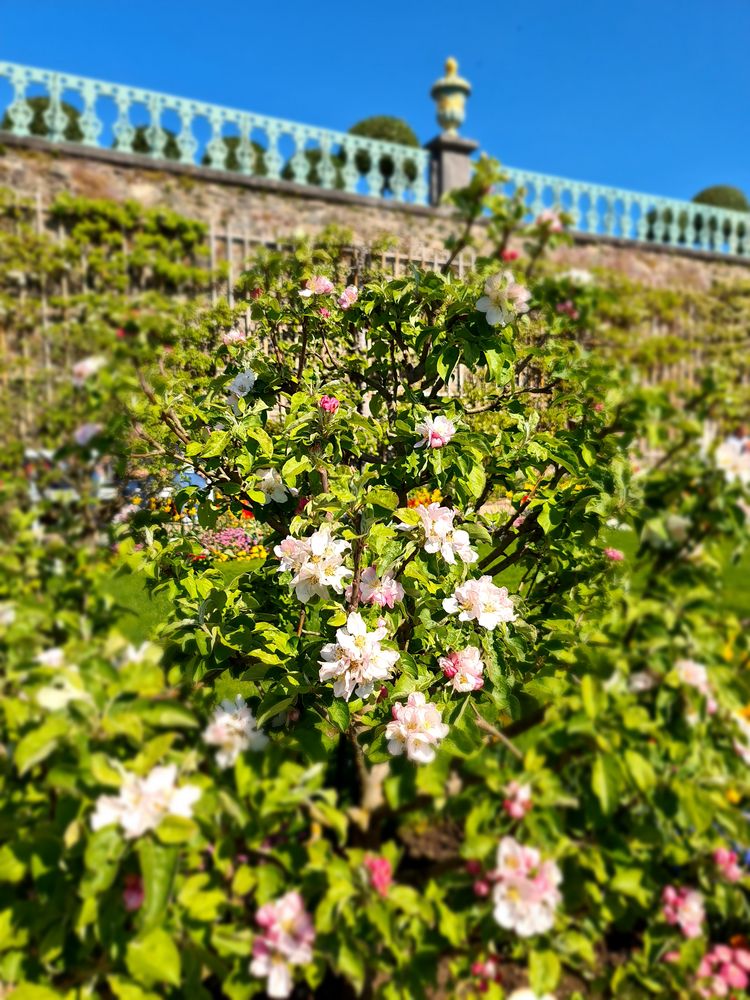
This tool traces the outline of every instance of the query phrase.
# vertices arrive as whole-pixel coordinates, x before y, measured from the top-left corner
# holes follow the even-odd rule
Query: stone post
[[[424,147],[431,152],[430,183],[430,203],[436,206],[445,194],[451,190],[465,186],[471,177],[472,165],[470,157],[478,147],[478,142],[458,136],[457,128],[464,121],[466,99],[471,92],[470,83],[457,75],[458,63],[454,58],[448,58],[445,65],[445,75],[432,86],[431,95],[437,106],[437,119],[443,131]]]

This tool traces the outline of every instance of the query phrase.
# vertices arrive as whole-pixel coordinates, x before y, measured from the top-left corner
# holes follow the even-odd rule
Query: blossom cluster
[[[319,678],[322,682],[334,680],[333,692],[336,697],[342,697],[348,701],[354,693],[364,698],[371,694],[375,681],[386,681],[399,657],[398,651],[382,648],[381,641],[387,636],[387,629],[381,626],[369,632],[360,612],[353,612],[348,615],[345,627],[337,630],[336,642],[325,644],[321,650]]]
[[[448,735],[449,727],[444,723],[439,709],[433,704],[428,703],[423,692],[412,692],[408,697],[406,703],[395,703],[392,708],[392,721],[388,723],[385,733],[390,753],[397,756],[405,753],[408,759],[420,763],[429,763],[435,759],[437,745]]]
[[[257,727],[254,715],[241,695],[237,695],[234,701],[224,700],[214,711],[213,718],[203,734],[203,738],[206,743],[219,748],[216,757],[217,766],[224,768],[233,765],[241,753],[248,749],[258,751],[266,746],[268,739]]]
[[[515,281],[511,272],[506,270],[495,274],[488,278],[484,287],[484,295],[476,303],[477,310],[485,313],[488,324],[492,326],[507,326],[519,315],[528,312],[528,302],[531,297],[530,291]]]
[[[456,588],[452,596],[443,600],[443,609],[449,613],[458,615],[460,621],[476,621],[479,626],[491,631],[501,623],[515,621],[514,606],[506,587],[497,587],[490,576],[483,576],[478,579],[470,579]]]
[[[328,598],[330,589],[339,594],[344,592],[347,578],[353,575],[352,571],[344,566],[344,554],[350,547],[350,542],[333,539],[330,527],[324,526],[305,539],[299,539],[289,536],[273,549],[280,561],[279,572],[293,572],[291,584],[299,601],[307,603],[315,597]]]
[[[429,553],[438,553],[451,565],[455,564],[457,555],[463,563],[474,563],[478,557],[476,551],[471,547],[468,533],[462,529],[454,529],[453,522],[457,511],[434,502],[427,505],[421,505],[416,508],[424,534],[423,548]]]
[[[698,986],[697,991],[699,996],[705,1000],[730,996],[731,991],[736,989],[745,990],[750,986],[750,950],[744,947],[734,947],[720,944],[714,946],[702,959],[697,971]]]
[[[481,651],[476,647],[470,646],[460,651],[452,651],[443,657],[439,658],[439,664],[445,676],[457,692],[467,692],[482,689],[484,682],[483,674],[484,666]]]
[[[125,773],[119,794],[115,796],[99,796],[91,819],[92,829],[96,831],[112,824],[120,825],[127,839],[133,839],[157,827],[166,816],[170,815],[188,818],[192,816],[193,807],[201,795],[201,789],[193,785],[177,787],[177,767],[173,765],[156,767],[144,778],[129,772]]]
[[[662,910],[664,918],[669,925],[678,926],[686,938],[694,938],[700,936],[705,917],[705,913],[702,894],[696,890],[685,887],[677,888],[668,885],[662,892]]]
[[[313,956],[312,947],[315,940],[315,929],[311,918],[299,893],[291,891],[278,899],[263,906],[256,913],[255,920],[261,930],[253,942],[253,956],[250,968],[251,975],[266,979],[266,991],[269,998],[289,998],[293,988],[292,967],[311,963]]]
[[[496,870],[491,876],[495,883],[493,891],[494,918],[501,927],[513,931],[523,938],[547,932],[553,927],[557,908],[561,900],[559,886],[562,881],[562,875],[554,860],[543,860],[538,850],[524,846],[511,837],[503,837],[498,848]]]

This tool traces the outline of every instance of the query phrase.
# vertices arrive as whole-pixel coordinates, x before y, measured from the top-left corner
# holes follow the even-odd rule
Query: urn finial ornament
[[[437,120],[444,132],[450,135],[456,135],[458,127],[463,123],[465,116],[465,107],[466,99],[471,92],[471,86],[467,81],[458,75],[458,61],[450,56],[445,63],[445,76],[436,81],[431,90],[431,97],[435,100],[437,107]]]

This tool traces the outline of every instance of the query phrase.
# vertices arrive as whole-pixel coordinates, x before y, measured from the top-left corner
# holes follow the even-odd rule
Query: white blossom
[[[737,436],[730,436],[717,447],[715,453],[715,463],[723,473],[728,483],[740,482],[745,487],[750,486],[750,438],[741,438]]]
[[[237,695],[234,701],[225,700],[215,708],[213,717],[203,734],[204,741],[210,745],[220,747],[215,757],[219,767],[224,768],[233,765],[241,753],[246,750],[260,751],[268,744],[268,737],[258,729],[254,715],[241,695]]]
[[[306,539],[296,539],[290,536],[273,549],[280,560],[279,571],[291,571],[295,574],[291,582],[297,597],[303,603],[307,603],[317,596],[324,599],[329,597],[329,588],[339,594],[344,592],[347,578],[353,576],[352,571],[343,565],[344,554],[350,547],[350,542],[334,539],[331,534],[331,528],[325,525]]]
[[[281,476],[277,470],[268,468],[259,470],[255,473],[258,479],[254,487],[264,494],[263,505],[273,502],[278,503],[285,503],[291,492],[285,485]]]
[[[389,678],[399,655],[397,651],[382,648],[380,644],[387,634],[387,629],[381,626],[369,632],[360,613],[354,611],[348,615],[346,628],[340,628],[336,634],[336,642],[326,644],[321,651],[319,679],[323,682],[334,679],[333,693],[337,697],[343,697],[348,701],[354,692],[359,697],[367,697],[372,691],[375,681],[383,681]]]
[[[157,827],[168,814],[191,819],[193,807],[201,795],[201,789],[193,785],[176,787],[177,765],[156,766],[144,779],[130,772],[125,773],[118,796],[99,796],[91,820],[92,829],[96,831],[112,824],[119,824],[127,839],[133,839]]]
[[[389,722],[385,732],[390,753],[397,756],[406,753],[408,759],[420,763],[429,763],[435,758],[436,748],[449,732],[448,724],[443,723],[440,711],[434,704],[427,703],[423,692],[412,692],[408,697],[406,703],[395,703],[392,708],[393,721]]]
[[[58,668],[62,667],[65,661],[65,657],[64,650],[60,647],[53,647],[39,653],[36,657],[36,662],[42,666],[53,668]]]
[[[526,288],[515,281],[511,272],[507,271],[499,272],[487,279],[484,288],[485,295],[476,302],[477,311],[485,312],[488,324],[492,326],[498,325],[507,326],[517,315],[527,312],[529,308],[528,304],[531,294]]]
[[[454,565],[457,556],[465,563],[469,564],[478,560],[478,555],[471,545],[468,533],[461,529],[454,529],[453,522],[456,512],[450,508],[441,506],[437,501],[426,505],[421,505],[416,508],[424,531],[424,550],[429,553],[440,553],[449,564]]]
[[[72,370],[72,376],[71,380],[73,385],[80,388],[85,382],[90,377],[100,370],[106,363],[106,359],[101,356],[91,356],[85,358],[73,365]]]
[[[500,622],[511,622],[516,618],[512,599],[508,595],[507,588],[495,586],[490,576],[483,576],[478,579],[469,580],[457,587],[452,596],[443,600],[443,610],[453,614],[458,613],[460,621],[476,621],[479,626],[492,631]]]
[[[444,447],[452,438],[456,432],[455,424],[449,419],[441,415],[434,417],[427,415],[423,421],[417,424],[415,430],[421,436],[422,440],[418,441],[415,447],[420,448],[426,446],[432,449],[438,449]]]

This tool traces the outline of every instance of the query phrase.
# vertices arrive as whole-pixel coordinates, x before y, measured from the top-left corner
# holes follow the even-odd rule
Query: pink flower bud
[[[321,317],[325,318],[329,318],[331,314],[329,309],[325,308],[326,307],[321,307],[319,311]]]
[[[335,414],[339,408],[340,404],[339,400],[336,397],[324,395],[319,399],[319,405],[320,409],[329,414]]]
[[[481,863],[477,860],[468,860],[465,865],[465,869],[468,874],[473,877],[480,875],[482,871],[482,867]]]
[[[481,879],[474,881],[473,890],[476,896],[482,898],[486,898],[490,893],[491,888],[489,883],[486,880]]]
[[[379,895],[386,897],[392,880],[392,867],[390,862],[387,858],[381,857],[367,857],[364,861],[365,866],[369,871],[371,885]]]
[[[261,297],[262,293],[262,289],[259,287],[254,287],[250,294],[252,299],[256,300]]]
[[[513,261],[519,258],[519,251],[512,249],[506,249],[501,252],[501,257],[503,261]]]
[[[616,562],[623,561],[625,557],[624,553],[616,548],[609,547],[604,549],[604,555],[611,561]]]

